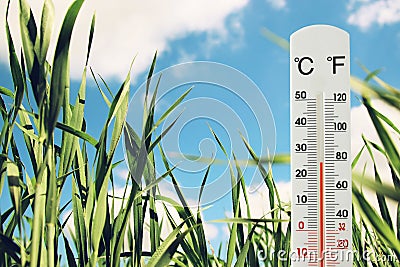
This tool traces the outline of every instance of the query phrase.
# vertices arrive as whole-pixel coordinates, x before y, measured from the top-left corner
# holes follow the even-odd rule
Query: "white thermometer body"
[[[291,35],[290,46],[291,157],[292,207],[292,249],[291,262],[293,267],[317,266],[322,267],[352,267],[352,225],[350,129],[350,78],[349,35],[343,30],[327,25],[316,25],[303,28]]]

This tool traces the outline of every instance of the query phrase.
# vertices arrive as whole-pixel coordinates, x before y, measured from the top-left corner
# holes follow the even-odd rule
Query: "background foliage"
[[[53,62],[47,62],[54,10],[51,0],[44,1],[40,24],[36,22],[25,0],[19,0],[22,50],[17,52],[7,22],[6,27],[8,46],[9,67],[13,82],[13,88],[0,87],[0,109],[2,118],[0,167],[0,194],[9,194],[12,205],[0,214],[0,266],[58,266],[65,263],[71,266],[121,266],[289,266],[290,261],[281,261],[278,256],[278,250],[290,251],[290,205],[281,202],[270,166],[258,158],[249,143],[243,138],[250,159],[256,163],[268,189],[271,211],[260,218],[252,218],[242,171],[238,161],[226,161],[230,168],[232,188],[231,194],[233,217],[218,220],[229,225],[230,234],[226,251],[208,246],[201,214],[202,207],[189,208],[174,175],[174,166],[170,166],[159,143],[174,123],[159,135],[155,135],[155,129],[189,93],[189,88],[159,119],[154,116],[156,88],[146,88],[143,133],[140,137],[125,121],[128,105],[130,86],[130,71],[118,90],[114,92],[86,66],[83,71],[80,85],[75,96],[70,95],[69,48],[72,31],[83,0],[76,0],[67,11],[56,45]],[[392,184],[382,184],[379,169],[375,166],[375,177],[367,177],[362,173],[353,174],[353,246],[358,252],[372,251],[374,255],[392,257],[393,261],[380,261],[377,256],[368,260],[356,256],[354,266],[399,266],[400,248],[400,164],[399,149],[393,140],[400,137],[399,127],[373,107],[371,99],[377,98],[400,110],[400,91],[376,77],[378,72],[368,72],[364,81],[353,77],[351,86],[360,93],[362,101],[379,135],[380,143],[364,138],[365,145],[354,160],[353,167],[357,165],[362,153],[368,153],[374,162],[375,152],[385,157],[392,174]],[[88,70],[96,82],[105,102],[109,107],[108,114],[99,138],[94,138],[87,133],[84,111]],[[127,158],[130,170],[123,196],[114,194],[113,170],[120,162],[113,158],[122,135],[127,147]],[[174,184],[179,201],[160,195],[157,184],[168,176]],[[379,210],[374,209],[364,192],[364,186],[374,190],[379,204]],[[94,15],[88,40],[86,64],[89,58],[95,24]],[[155,164],[163,164],[167,170],[161,177],[156,177]],[[165,220],[157,217],[157,203],[161,203],[166,216]],[[221,150],[230,158],[217,134],[210,129]],[[395,219],[391,215],[388,197],[396,202]],[[146,231],[150,238],[150,250],[145,250],[143,245]],[[160,150],[163,162],[155,162],[154,150]],[[149,69],[148,80],[152,78],[156,60],[156,55]],[[65,224],[71,219],[75,224],[70,234]],[[166,227],[174,229],[166,236],[161,236],[161,230]],[[68,195],[63,190],[67,182],[72,188],[72,194]],[[66,219],[60,216],[68,207],[73,209]],[[88,149],[96,151],[93,162],[89,161]],[[21,151],[27,151],[29,160],[22,160]],[[204,174],[203,186],[207,180],[211,164]],[[68,198],[67,204],[61,204],[61,198]],[[202,191],[198,197],[200,203]],[[178,218],[171,213],[178,213]]]

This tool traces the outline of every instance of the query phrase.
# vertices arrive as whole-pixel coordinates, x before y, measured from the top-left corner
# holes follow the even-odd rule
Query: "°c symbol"
[[[296,57],[294,60],[297,64],[298,70],[302,75],[309,75],[314,71],[314,67],[311,67],[307,70],[305,70],[302,64],[303,64],[303,61],[308,61],[311,66],[313,63],[313,59],[310,57],[306,56],[301,58]]]

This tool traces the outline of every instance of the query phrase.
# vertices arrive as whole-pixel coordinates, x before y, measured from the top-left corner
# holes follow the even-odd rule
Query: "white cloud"
[[[186,36],[192,33],[205,33],[220,40],[226,40],[219,37],[229,35],[230,28],[226,21],[231,15],[238,14],[247,4],[249,0],[234,0],[230,1],[216,0],[207,0],[201,1],[191,0],[183,1],[179,0],[163,1],[152,0],[146,1],[138,1],[120,0],[111,2],[103,0],[98,1],[88,0],[83,5],[81,12],[78,16],[77,25],[73,34],[71,63],[72,69],[71,73],[75,78],[79,78],[84,65],[88,35],[92,14],[96,11],[96,27],[91,58],[91,65],[95,71],[107,77],[113,76],[125,77],[132,59],[137,54],[134,66],[134,72],[138,73],[147,69],[156,50],[161,54],[169,49],[169,42]],[[55,21],[56,26],[54,33],[58,33],[62,20],[70,1],[54,0],[56,12]],[[13,35],[15,40],[19,36],[18,15],[18,1],[12,1],[10,16],[10,22]],[[37,23],[40,19],[42,1],[30,1]],[[1,53],[6,55],[4,24],[2,16],[0,24]],[[6,5],[2,5],[1,13],[4,17]],[[52,47],[56,47],[53,42]]]
[[[273,6],[273,7],[277,9],[281,9],[285,8],[287,3],[286,0],[267,0],[267,2]]]
[[[217,238],[219,234],[219,230],[217,226],[214,224],[208,223],[204,223],[204,229],[205,235],[208,241],[209,240],[213,240]]]
[[[242,19],[243,21],[242,15],[237,15],[239,16],[236,16],[229,21],[230,28],[234,34],[234,42],[232,42],[232,49],[237,49],[243,46],[244,42],[245,31],[243,28],[242,23]]]
[[[262,184],[258,189],[254,191],[247,187],[248,194],[248,198],[250,205],[251,216],[254,218],[260,218],[270,212],[269,191],[266,185]],[[279,193],[280,198],[283,203],[288,203],[291,198],[291,182],[285,182],[279,181],[281,182],[275,182]],[[242,205],[241,209],[246,212],[246,208],[244,198],[240,200]]]
[[[381,26],[386,25],[392,24],[400,22],[400,0],[376,0],[372,1],[358,0],[351,0],[348,6],[350,14],[347,20],[349,24],[355,25],[359,27],[363,30],[366,30],[374,24],[377,24]]]
[[[369,2],[371,0],[349,0],[347,5],[347,9],[349,10],[353,10],[355,7],[361,3],[365,3],[364,4]]]
[[[182,49],[180,50],[179,51],[179,57],[177,61],[178,63],[182,63],[194,61],[196,60],[196,55],[193,53],[189,53],[186,51]]]
[[[124,180],[128,179],[129,170],[125,167],[121,167],[123,168],[119,168],[115,170],[115,174],[117,178],[121,179],[122,181],[126,181]]]

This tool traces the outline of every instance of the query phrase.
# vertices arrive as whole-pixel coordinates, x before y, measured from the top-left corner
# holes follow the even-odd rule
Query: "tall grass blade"
[[[47,26],[51,24],[52,11],[47,1],[44,3],[42,16],[41,29],[41,34],[39,44],[38,43],[38,36],[36,23],[31,9],[26,0],[20,0],[19,5],[20,13],[19,18],[23,52],[26,63],[27,73],[28,71],[33,93],[37,106],[41,108],[46,88],[46,80],[45,61],[46,55],[45,51],[47,48],[47,38],[49,37],[51,29]],[[49,19],[45,21],[44,19]]]
[[[177,180],[173,174],[174,173],[170,172],[169,175],[171,178],[175,191],[176,192],[180,202],[181,202],[181,206],[180,206],[176,204],[174,206],[182,220],[187,221],[188,227],[194,227],[196,224],[195,218],[181,190]],[[200,252],[199,243],[196,236],[195,231],[194,231],[190,233],[190,241],[193,248],[195,252]],[[169,171],[170,167],[164,152],[160,147],[160,152],[165,168]],[[203,227],[201,224],[199,227]]]
[[[276,194],[277,202],[278,205],[280,208],[281,204],[279,194],[272,176],[271,170],[269,167],[269,171],[266,171],[264,167],[260,164],[257,164],[258,168],[268,188],[269,192],[269,198],[270,206],[271,210],[274,209],[275,197]],[[259,162],[259,158],[258,157],[250,145],[245,138],[241,135],[242,140],[246,147],[251,157],[257,162]]]
[[[12,98],[14,98],[14,93],[10,90],[9,89],[2,86],[0,86],[0,94],[2,94],[8,96]]]
[[[356,186],[357,185],[353,185],[353,201],[358,209],[363,218],[365,218],[373,227],[383,242],[396,251],[400,251],[400,242],[390,227],[377,213],[371,206]]]
[[[88,47],[87,49],[86,64],[84,65],[88,66],[90,51],[91,53],[92,44],[94,33],[96,17],[95,13],[92,17],[90,31],[89,36]]]
[[[192,231],[197,225],[191,227],[180,234],[179,232],[186,223],[186,221],[184,221],[176,228],[172,231],[164,241],[158,248],[148,262],[147,267],[151,267],[164,266],[168,265],[181,242],[183,242],[184,237]]]
[[[393,168],[398,178],[399,176],[400,178],[400,169],[398,168],[400,165],[400,157],[399,153],[390,136],[380,120],[377,115],[372,108],[369,100],[365,98],[363,98],[363,103],[367,110],[376,130],[386,152],[388,156],[388,160],[390,164]]]
[[[380,70],[378,70],[371,72],[363,65],[361,63],[361,67],[368,75],[366,79],[366,81],[370,81],[368,80],[372,79],[383,88],[392,93],[400,97],[400,93],[398,89],[397,89],[385,82],[377,76],[380,72]]]
[[[210,126],[209,127],[211,132],[218,145],[225,155],[228,161],[228,165],[230,173],[231,179],[231,185],[232,189],[231,193],[232,197],[232,210],[235,218],[241,217],[240,204],[239,200],[240,196],[239,197],[240,191],[240,184],[237,182],[239,181],[234,174],[232,166],[229,160],[229,156],[225,148],[220,140],[216,134]],[[227,252],[227,266],[231,266],[233,262],[234,255],[237,250],[236,243],[238,241],[241,248],[244,243],[243,235],[244,237],[242,225],[239,227],[237,223],[233,221],[232,227],[229,238]]]
[[[173,208],[174,207],[178,214],[184,214],[185,212],[182,206],[172,199],[164,196],[156,195],[156,199],[162,201],[163,206],[169,222],[172,228],[172,229],[176,229],[178,225],[175,221],[175,220],[166,206],[166,204],[170,204]],[[190,240],[186,240],[185,238],[181,244],[181,245],[183,252],[184,252],[188,262],[189,262],[194,266],[200,266],[202,265],[200,256],[193,246],[191,244]],[[180,215],[181,218],[185,216]]]
[[[391,229],[393,229],[393,225],[391,217],[389,211],[384,195],[383,195],[379,193],[376,194],[378,203],[383,220],[387,222]],[[373,163],[375,178],[375,182],[378,183],[382,183],[377,167],[374,155],[373,154],[372,150],[369,143],[363,135],[362,137],[365,145],[369,153]]]
[[[77,264],[76,264],[73,252],[69,244],[69,241],[66,236],[62,232],[62,236],[63,238],[65,251],[67,259],[67,262],[69,267],[77,267]]]
[[[372,178],[365,175],[362,175],[357,173],[353,173],[353,180],[363,186],[371,189],[377,193],[384,195],[384,196],[392,199],[397,202],[400,202],[400,198],[399,189],[398,187],[393,188],[393,187],[388,185],[377,182]]]
[[[88,238],[87,234],[83,208],[82,205],[83,199],[79,198],[75,183],[73,181],[72,186],[72,198],[73,210],[74,210],[73,214],[75,234],[76,241],[75,241],[77,249],[78,255],[78,261],[80,266],[85,266],[88,262],[88,248],[87,244]]]
[[[103,98],[103,99],[109,108],[111,106],[111,102],[110,101],[104,92],[101,88],[101,87],[98,82],[96,76],[93,71],[91,67],[90,69],[92,77],[94,80],[99,91]]]
[[[289,51],[289,42],[285,39],[277,35],[273,32],[270,30],[266,28],[262,28],[262,29],[261,33],[268,39],[275,44],[279,46],[283,49],[287,51]]]
[[[186,97],[191,91],[193,88],[191,87],[186,91],[170,106],[161,116],[154,125],[152,129],[149,133],[150,134],[167,118],[170,114]]]
[[[12,125],[18,113],[18,110],[22,102],[23,95],[25,90],[25,84],[21,68],[15,49],[14,44],[10,31],[8,21],[8,9],[7,7],[6,24],[6,34],[8,42],[10,68],[15,89],[14,96],[14,103],[13,107],[14,111],[12,117],[8,119],[10,119]]]
[[[46,130],[48,135],[53,133],[65,94],[65,89],[70,87],[67,69],[68,71],[69,65],[68,67],[69,50],[72,33],[77,16],[84,0],[75,0],[68,10],[63,22],[56,46],[52,70],[49,97],[49,101],[46,114]]]
[[[254,225],[251,229],[251,230],[243,247],[240,253],[234,266],[237,267],[242,267],[247,266],[246,264],[246,260],[247,254],[249,250],[252,240],[253,235],[255,231],[257,225]]]
[[[54,6],[53,2],[50,0],[45,0],[43,4],[41,21],[40,30],[40,45],[39,43],[40,49],[39,56],[39,60],[42,66],[45,63],[46,59],[47,52],[49,47],[53,28],[54,17],[55,13]]]
[[[20,251],[20,247],[10,238],[0,233],[0,251],[7,254],[8,255],[18,264],[21,264],[21,260],[18,254]]]

